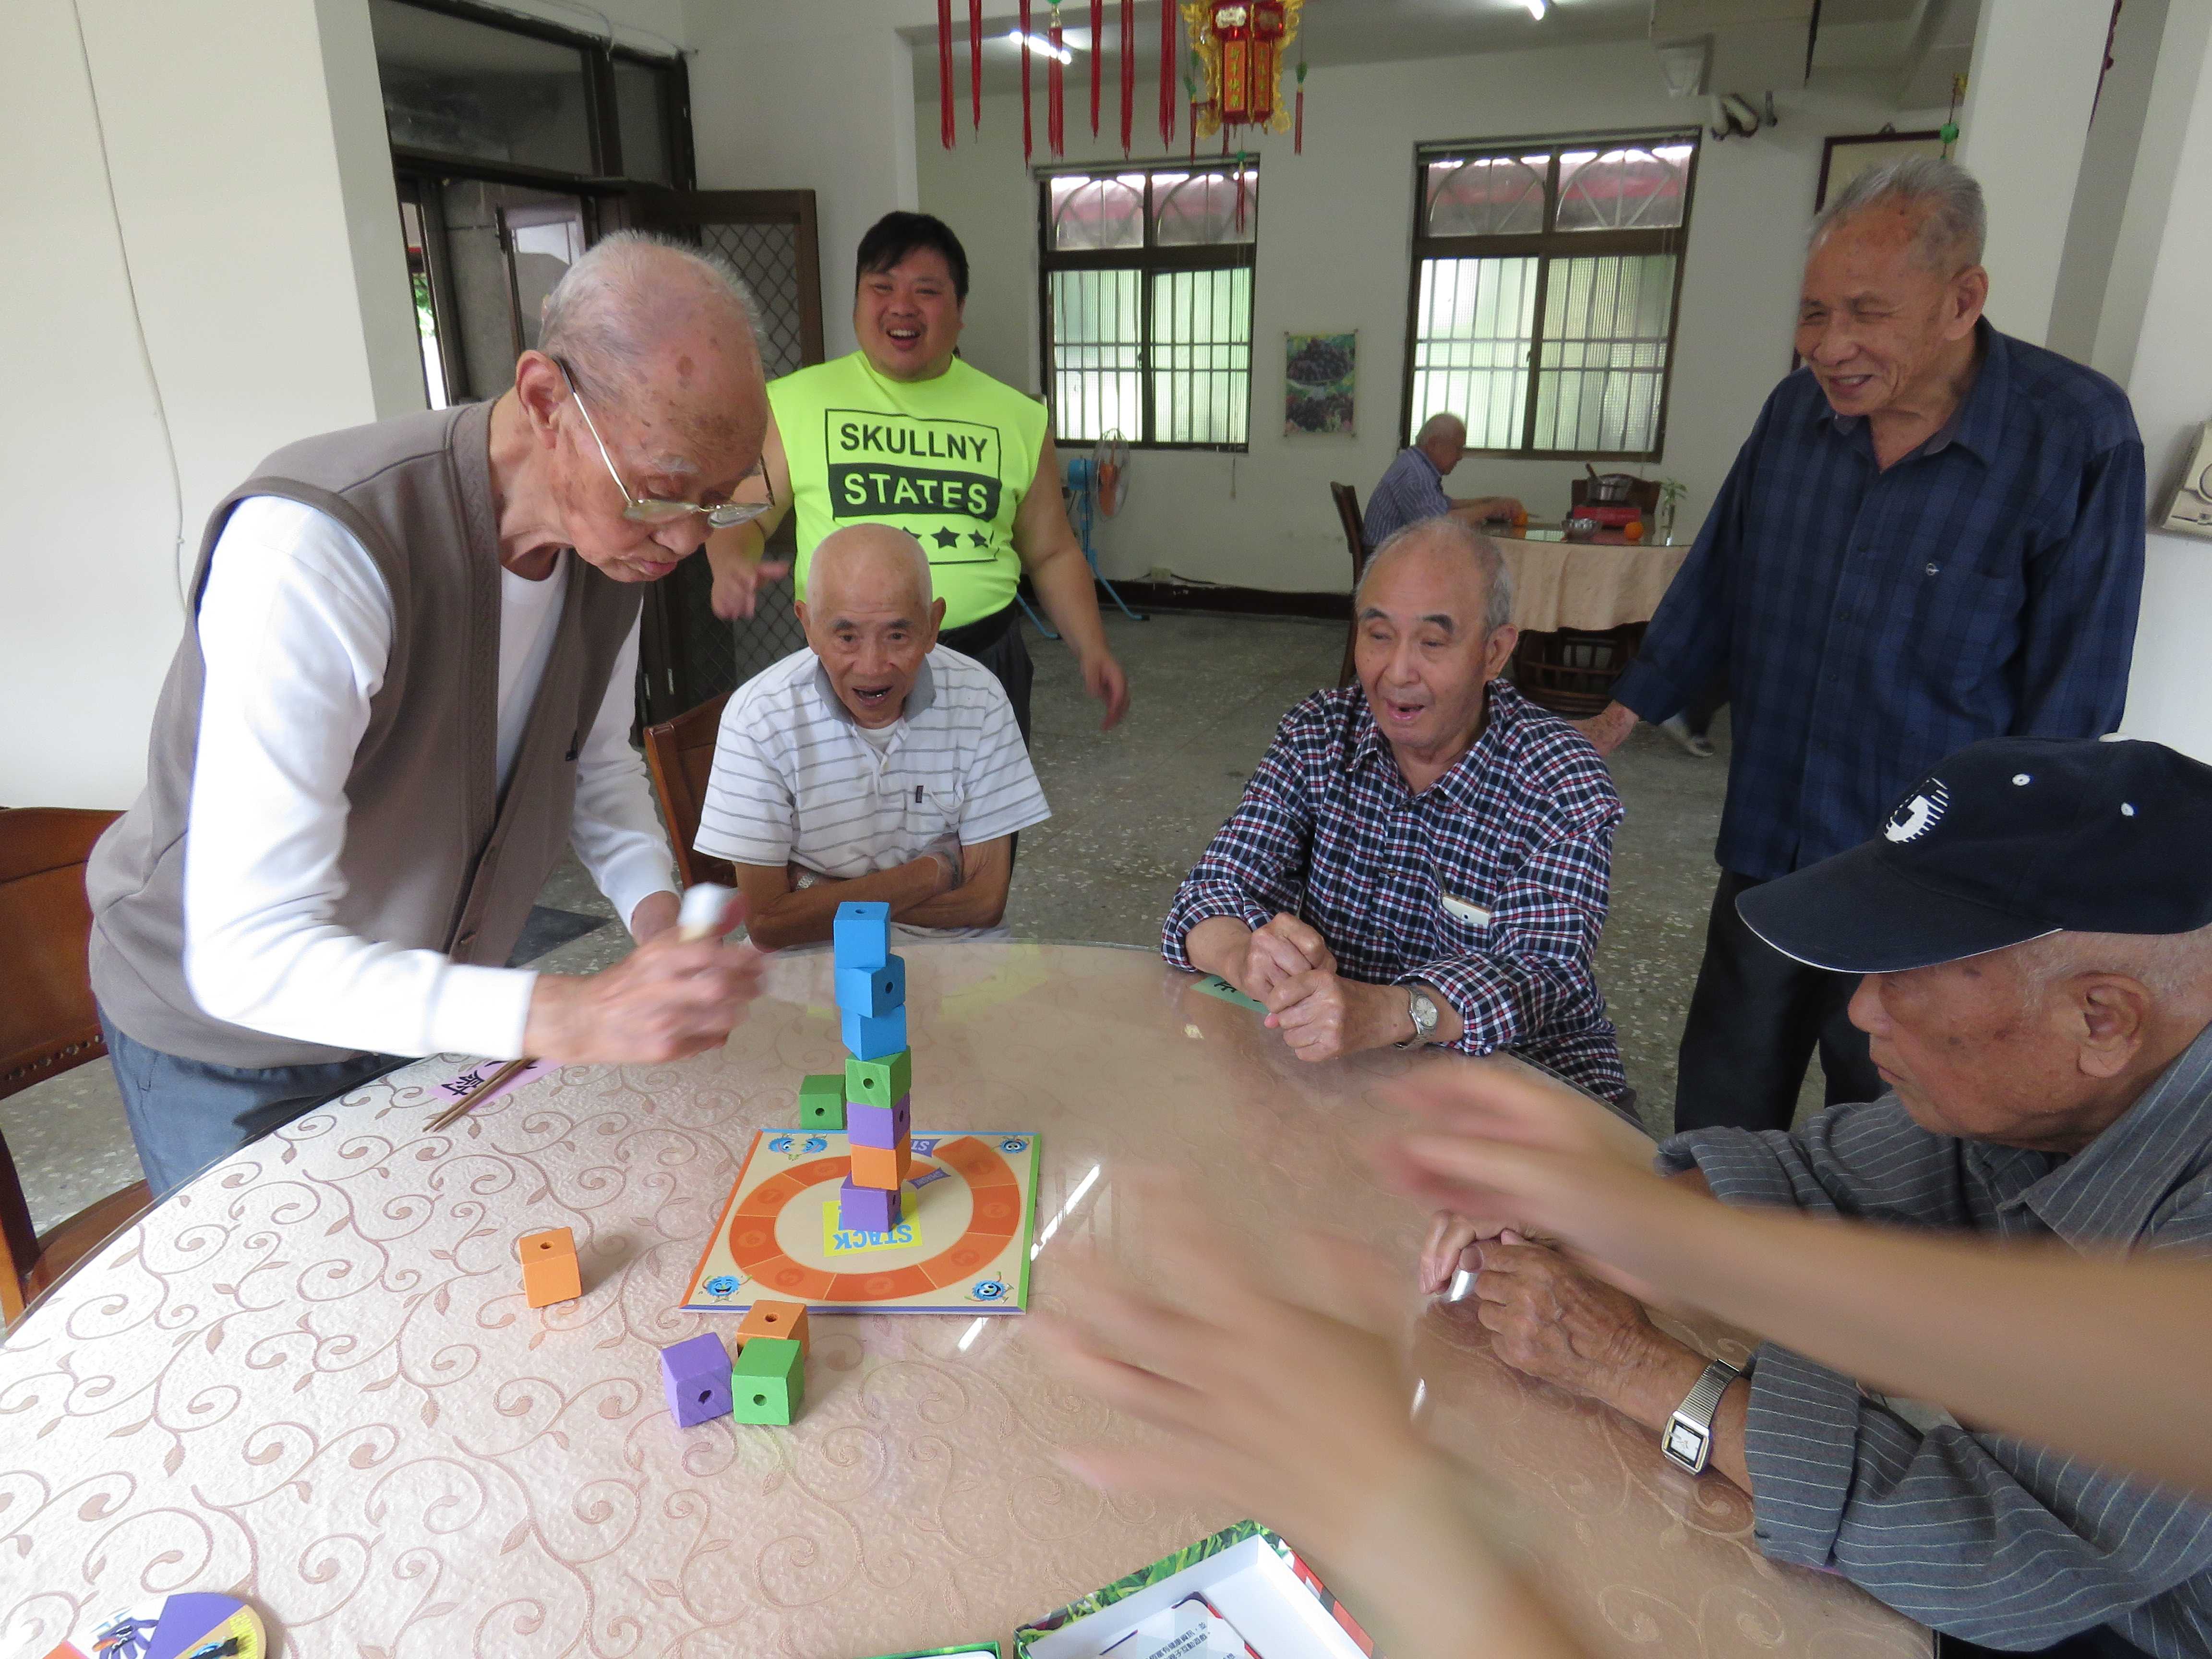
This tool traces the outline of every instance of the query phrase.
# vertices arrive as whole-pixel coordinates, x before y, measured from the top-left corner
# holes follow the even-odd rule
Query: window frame
[[[386,143],[396,166],[416,173],[602,196],[623,192],[647,181],[630,179],[623,173],[613,64],[617,60],[653,70],[662,76],[661,123],[672,178],[665,187],[684,191],[696,188],[696,157],[692,140],[687,61],[680,53],[660,55],[613,43],[606,38],[472,0],[397,0],[397,3],[580,51],[586,64],[587,133],[594,172],[586,174],[501,161]]]
[[[1055,167],[1035,169],[1038,259],[1038,318],[1042,377],[1054,444],[1058,445],[1052,278],[1058,272],[1081,270],[1136,270],[1139,274],[1139,352],[1143,435],[1123,434],[1132,449],[1231,453],[1249,453],[1257,367],[1257,202],[1250,240],[1232,244],[1164,246],[1156,243],[1152,179],[1158,173],[1235,174],[1236,161],[1208,158],[1194,161],[1170,158],[1158,161]],[[1154,439],[1153,296],[1156,276],[1180,271],[1239,270],[1248,270],[1250,313],[1246,325],[1253,358],[1246,371],[1246,440],[1240,443],[1209,441],[1184,442]],[[1141,219],[1144,242],[1137,248],[1063,252],[1052,248],[1051,187],[1055,178],[1119,176],[1139,172],[1146,177]],[[1256,157],[1248,159],[1243,170],[1257,178],[1261,172]]]
[[[1469,447],[1468,455],[1522,460],[1599,460],[1655,463],[1663,459],[1677,350],[1681,297],[1698,173],[1703,150],[1702,129],[1692,127],[1419,143],[1413,152],[1412,240],[1408,277],[1400,431],[1410,446],[1420,323],[1419,301],[1423,269],[1431,259],[1534,258],[1537,262],[1527,386],[1520,424],[1522,444],[1510,448]],[[1560,258],[1648,256],[1670,254],[1675,262],[1667,325],[1666,353],[1650,449],[1625,450],[1534,447],[1532,443],[1541,387],[1540,371],[1552,264]],[[1580,149],[1652,148],[1670,142],[1687,142],[1692,147],[1685,179],[1681,221],[1678,226],[1655,229],[1563,231],[1558,228],[1560,153]],[[1536,232],[1494,235],[1429,235],[1426,169],[1434,161],[1521,155],[1539,149],[1548,150],[1542,228]]]

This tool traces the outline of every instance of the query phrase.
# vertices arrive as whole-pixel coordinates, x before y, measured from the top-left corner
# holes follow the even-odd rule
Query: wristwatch
[[[1429,1042],[1440,1018],[1440,1012],[1435,1003],[1419,985],[1409,987],[1408,1014],[1415,1030],[1413,1036],[1395,1045],[1398,1049],[1408,1049],[1425,1046]]]
[[[1662,1435],[1662,1450],[1669,1460],[1692,1474],[1702,1473],[1707,1466],[1712,1439],[1711,1420],[1728,1387],[1745,1373],[1723,1361],[1714,1360],[1708,1367],[1670,1418]]]

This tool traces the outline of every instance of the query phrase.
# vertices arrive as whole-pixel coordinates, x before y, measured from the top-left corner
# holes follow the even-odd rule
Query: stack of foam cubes
[[[890,951],[890,908],[884,902],[851,902],[839,906],[833,924],[835,988],[844,1044],[848,1053],[842,1076],[808,1077],[802,1087],[802,1121],[807,1128],[842,1128],[848,1137],[851,1169],[839,1192],[839,1225],[845,1231],[878,1234],[893,1231],[902,1221],[901,1193],[911,1167],[910,1073],[904,961]],[[833,1104],[840,1121],[830,1121]]]

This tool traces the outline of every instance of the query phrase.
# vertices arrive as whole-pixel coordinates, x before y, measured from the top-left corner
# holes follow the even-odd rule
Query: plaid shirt
[[[1612,1101],[1626,1093],[1615,1036],[1590,968],[1607,908],[1610,850],[1623,811],[1604,764],[1583,737],[1500,680],[1487,686],[1488,722],[1469,750],[1443,777],[1418,795],[1410,791],[1358,686],[1318,691],[1289,711],[1233,813],[1179,889],[1164,926],[1162,952],[1173,965],[1191,969],[1184,942],[1193,926],[1214,916],[1234,916],[1256,930],[1279,913],[1295,913],[1322,934],[1346,978],[1369,983],[1428,983],[1457,1010],[1465,1030],[1453,1047],[1475,1054],[1510,1048]],[[1443,906],[1446,896],[1488,915],[1486,922],[1465,918]]]
[[[1449,514],[1452,504],[1443,486],[1443,476],[1428,456],[1418,448],[1408,447],[1401,451],[1377,483],[1370,498],[1363,520],[1363,537],[1370,549],[1379,547],[1389,536],[1409,524]]]
[[[1878,469],[1863,418],[1837,418],[1808,369],[1790,375],[1769,398],[1691,552],[1613,695],[1645,720],[1665,719],[1724,674],[1735,705],[1734,752],[1716,856],[1724,868],[1756,878],[1776,878],[1863,842],[1898,798],[1944,757],[1975,740],[2000,735],[2097,736],[2117,728],[2123,712],[2144,562],[2144,453],[2124,392],[2099,374],[1983,325],[1979,373],[1951,425],[1887,471]]]

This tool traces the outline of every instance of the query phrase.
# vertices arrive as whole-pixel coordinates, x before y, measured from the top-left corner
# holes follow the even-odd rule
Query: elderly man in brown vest
[[[191,590],[191,616],[154,715],[146,791],[96,848],[89,868],[92,979],[135,1140],[156,1194],[408,1056],[444,1051],[568,1062],[653,1062],[722,1043],[757,986],[757,951],[679,937],[671,860],[637,756],[629,745],[641,587],[702,547],[708,529],[751,514],[730,499],[758,462],[769,413],[747,295],[732,272],[690,250],[625,234],[604,240],[571,267],[547,302],[539,348],[521,354],[513,388],[492,403],[417,414],[300,441],[273,454],[210,515]],[[625,961],[593,975],[534,974],[504,967],[543,883],[571,843],[638,943]]]

